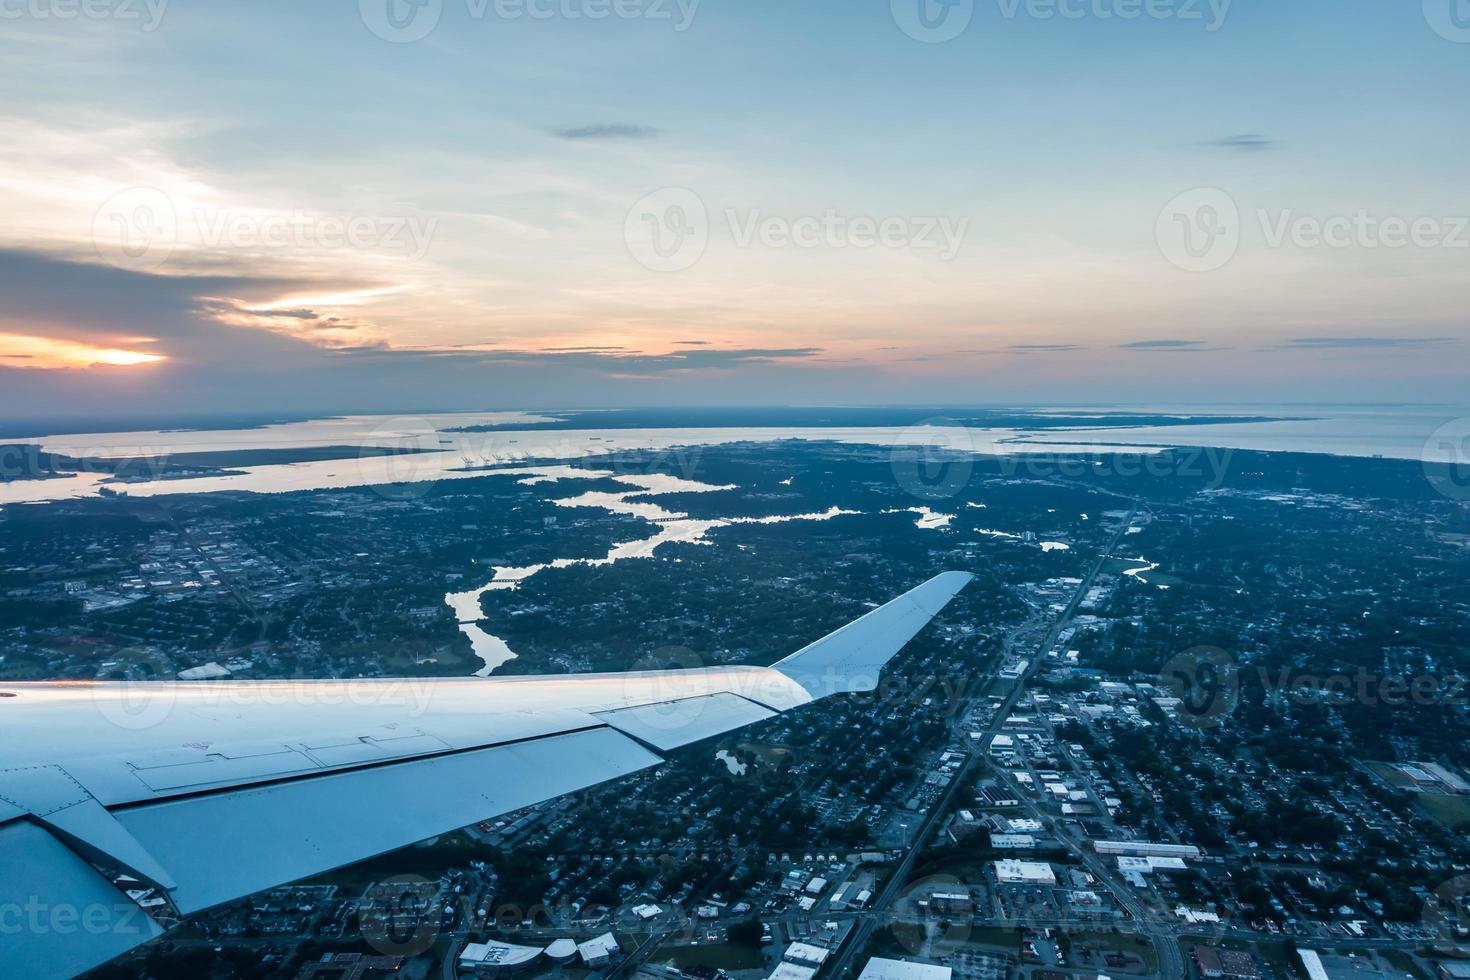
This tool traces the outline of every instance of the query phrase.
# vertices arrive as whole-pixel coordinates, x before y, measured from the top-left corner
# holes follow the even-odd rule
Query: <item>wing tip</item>
[[[974,579],[972,572],[945,571],[776,663],[773,667],[797,683],[815,699],[835,694],[868,692],[876,689],[879,675],[888,662],[961,591]]]

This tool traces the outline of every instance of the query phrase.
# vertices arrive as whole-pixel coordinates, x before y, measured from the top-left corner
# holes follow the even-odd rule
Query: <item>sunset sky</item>
[[[330,412],[699,403],[1464,401],[1470,336],[1469,27],[1436,12],[1438,0],[1341,4],[1324,0],[953,0],[524,0],[98,1],[105,16],[63,17],[59,0],[26,0],[0,16],[0,194],[0,410],[7,418],[204,411]]]

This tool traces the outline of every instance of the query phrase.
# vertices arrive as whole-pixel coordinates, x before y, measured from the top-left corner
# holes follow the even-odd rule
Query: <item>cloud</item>
[[[1265,349],[1272,350],[1341,350],[1364,349],[1417,349],[1448,346],[1459,343],[1457,338],[1440,336],[1436,337],[1416,337],[1394,338],[1372,337],[1317,337],[1292,339],[1277,347]]]
[[[1006,355],[1004,354],[1024,355],[1067,352],[1087,349],[1080,345],[1059,343],[1057,344],[1014,344],[1001,348],[967,348],[956,350],[957,354]]]
[[[553,135],[561,139],[575,141],[645,140],[657,138],[660,134],[659,130],[649,127],[637,125],[616,123],[600,123],[553,130]]]
[[[559,349],[484,351],[484,357],[489,360],[504,362],[542,362],[575,365],[579,368],[618,375],[633,374],[654,374],[673,371],[718,370],[758,364],[767,365],[783,361],[803,360],[823,353],[819,348],[801,347],[797,348],[763,348],[703,349],[655,354],[594,349],[580,350]]]
[[[1239,152],[1256,152],[1276,148],[1279,144],[1277,140],[1260,134],[1247,133],[1228,136],[1208,141],[1205,145],[1221,149],[1231,150]]]
[[[1197,340],[1171,339],[1137,341],[1119,345],[1119,349],[1130,350],[1159,351],[1186,352],[1197,352],[1223,349],[1216,347],[1208,347],[1205,341]]]
[[[262,278],[147,274],[68,260],[37,252],[0,249],[0,333],[44,338],[92,349],[139,350],[165,358],[144,370],[110,367],[38,368],[36,360],[17,356],[0,363],[0,419],[75,416],[116,418],[157,413],[191,415],[258,411],[315,413],[454,410],[485,407],[488,390],[499,407],[559,404],[647,404],[659,400],[693,403],[713,397],[731,399],[761,389],[789,399],[827,378],[852,378],[819,356],[820,347],[716,347],[706,344],[654,354],[610,345],[539,350],[494,348],[490,343],[452,347],[393,347],[352,320],[319,313],[303,302],[265,308],[285,296],[327,294],[361,284]],[[11,344],[10,354],[34,353]],[[658,377],[656,393],[646,382]]]
[[[605,353],[609,354],[626,353],[638,353],[633,349],[621,346],[567,346],[565,347],[555,347],[541,348],[542,351],[550,353]]]
[[[710,346],[713,342],[704,340],[682,340],[673,342],[677,345],[688,346]]]

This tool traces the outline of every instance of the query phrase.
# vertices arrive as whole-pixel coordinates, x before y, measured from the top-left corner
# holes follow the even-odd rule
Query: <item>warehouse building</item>
[[[1138,857],[1159,857],[1190,858],[1197,859],[1203,855],[1197,846],[1147,842],[1127,842],[1098,840],[1094,842],[1095,853],[1107,855],[1122,855]]]
[[[1001,860],[994,863],[997,879],[1001,882],[1007,884],[1042,885],[1055,886],[1057,882],[1055,872],[1049,864],[1040,862],[1030,862],[1015,860]]]

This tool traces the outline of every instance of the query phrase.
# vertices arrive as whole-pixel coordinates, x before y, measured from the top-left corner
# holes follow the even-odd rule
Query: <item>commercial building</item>
[[[783,955],[784,962],[816,968],[820,967],[830,957],[830,950],[824,947],[797,941],[790,944]]]
[[[577,956],[577,945],[572,939],[562,938],[554,941],[546,947],[545,952],[548,958],[557,963],[568,963]]]
[[[952,968],[930,964],[874,957],[867,962],[857,980],[952,980]]]
[[[1147,842],[1128,842],[1099,840],[1094,842],[1095,853],[1107,855],[1123,855],[1139,857],[1169,857],[1198,859],[1203,854],[1197,846]]]
[[[1057,882],[1055,872],[1049,864],[1038,862],[1028,862],[1016,860],[1001,860],[994,863],[997,879],[1004,884],[1018,884],[1055,886]]]
[[[461,970],[481,975],[502,974],[512,973],[530,966],[540,958],[544,951],[541,947],[529,947],[492,941],[484,943],[468,943],[459,955],[458,963]]]
[[[1029,834],[991,833],[990,838],[991,847],[998,849],[1021,850],[1035,849],[1037,845],[1037,837]]]
[[[973,913],[974,906],[969,894],[965,892],[934,892],[930,898],[930,906],[934,911],[944,914],[969,915]]]
[[[813,980],[818,972],[817,968],[783,961],[773,971],[768,980]]]
[[[589,969],[595,969],[610,964],[612,955],[620,952],[620,947],[612,933],[608,932],[578,945],[578,952],[584,963]]]
[[[1298,952],[1302,965],[1310,980],[1387,980],[1385,974],[1374,965],[1370,959],[1358,956],[1342,956],[1331,954],[1324,954],[1310,949],[1300,949]]]

